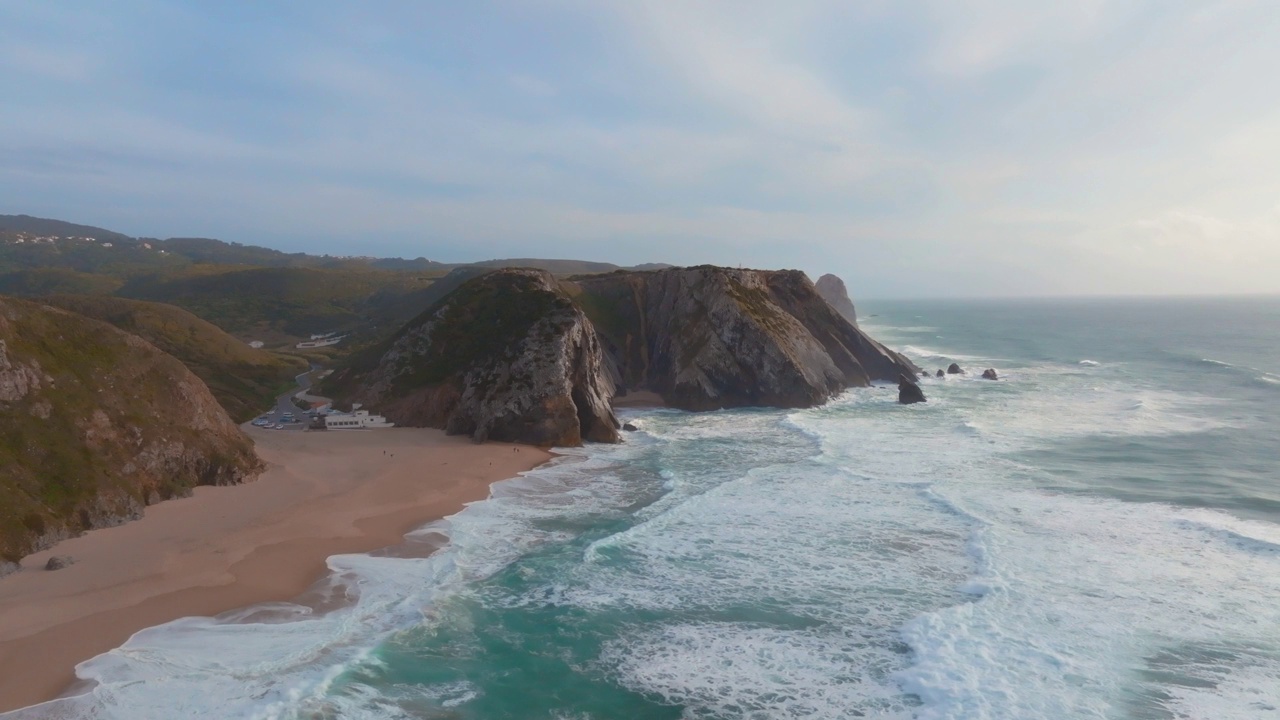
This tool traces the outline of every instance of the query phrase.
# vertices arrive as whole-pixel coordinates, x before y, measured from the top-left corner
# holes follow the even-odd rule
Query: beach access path
[[[406,532],[488,497],[490,484],[526,471],[552,458],[550,453],[536,448],[499,443],[476,444],[464,436],[446,436],[442,431],[411,428],[287,433],[244,426],[268,468],[257,480],[238,486],[196,488],[193,496],[148,506],[142,519],[116,527],[95,530],[23,559],[21,570],[0,580],[0,712],[53,699],[72,689],[76,664],[120,646],[136,631],[183,617],[210,616],[256,603],[295,599],[325,574],[330,555],[371,551],[401,543]],[[44,564],[54,556],[71,556],[75,563],[59,571],[45,571]]]

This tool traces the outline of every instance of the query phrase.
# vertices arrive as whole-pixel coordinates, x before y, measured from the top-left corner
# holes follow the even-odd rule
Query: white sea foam
[[[352,605],[326,614],[287,604],[224,618],[186,620],[139,634],[123,648],[81,668],[102,683],[91,697],[68,700],[56,707],[80,718],[257,717],[415,718],[465,710],[484,690],[469,681],[379,686],[351,679],[351,668],[381,669],[370,647],[406,628],[468,623],[455,609],[468,589],[531,551],[575,537],[576,527],[625,518],[627,528],[584,544],[580,558],[549,580],[503,598],[511,610],[551,605],[612,618],[621,625],[588,669],[636,692],[683,706],[685,718],[837,718],[860,712],[870,717],[974,720],[1141,717],[1204,720],[1280,717],[1280,526],[1221,513],[1044,492],[1035,471],[1007,456],[1047,441],[1101,434],[1136,437],[1201,432],[1226,425],[1205,415],[1220,408],[1216,398],[1142,385],[1112,363],[1083,369],[1070,360],[1012,370],[1013,382],[935,382],[928,403],[902,409],[891,389],[854,389],[826,407],[791,413],[744,411],[690,415],[665,410],[643,411],[644,432],[628,434],[628,446],[577,452],[565,463],[495,487],[493,498],[419,532],[449,539],[446,550],[427,559],[342,556],[330,560],[340,591],[354,594]]]
[[[976,531],[968,547],[974,575],[958,587],[977,599],[924,613],[904,626],[902,637],[915,651],[915,664],[895,675],[903,688],[925,702],[911,717],[948,718],[1174,717],[1204,720],[1277,717],[1280,696],[1280,609],[1272,600],[1280,591],[1280,525],[1238,519],[1224,513],[1049,493],[1028,488],[1018,479],[1031,471],[996,455],[984,437],[999,436],[1001,451],[1035,442],[1043,431],[1009,430],[1070,399],[1072,386],[1058,386],[1042,408],[932,401],[928,413],[902,413],[892,426],[870,409],[892,410],[856,397],[804,415],[800,421],[819,432],[830,460],[890,484],[923,483],[941,504],[969,520]],[[1184,419],[1148,418],[1135,426],[1124,418],[1133,413],[1163,414],[1209,400],[1162,393],[1130,396],[1113,387],[1110,402],[1071,407],[1083,424],[1129,424],[1128,431],[1146,432],[1188,429]],[[952,434],[937,432],[957,415],[983,419],[987,434]],[[1161,664],[1170,655],[1182,658],[1174,670]],[[902,507],[889,504],[884,511],[894,516]],[[915,512],[899,522],[919,521]],[[983,415],[994,410],[999,422]]]
[[[334,697],[334,683],[353,668],[375,662],[369,651],[392,634],[431,619],[444,598],[496,572],[535,547],[562,539],[569,534],[540,524],[542,518],[611,513],[655,490],[617,482],[609,471],[629,449],[620,447],[602,457],[590,458],[582,451],[566,451],[566,458],[517,479],[494,484],[491,500],[469,505],[463,512],[423,529],[450,539],[444,550],[424,559],[342,554],[329,558],[330,582],[352,596],[351,603],[324,614],[303,607],[274,604],[268,613],[261,606],[220,618],[188,618],[138,632],[124,646],[79,665],[76,674],[98,684],[88,694],[5,715],[6,720],[88,717],[102,719],[245,717],[271,720],[330,713],[335,708],[350,708],[355,718],[370,709],[357,701],[360,695]],[[394,717],[397,713],[379,710],[370,717]],[[242,622],[256,616],[272,618],[270,622]],[[374,704],[385,710],[385,697]]]

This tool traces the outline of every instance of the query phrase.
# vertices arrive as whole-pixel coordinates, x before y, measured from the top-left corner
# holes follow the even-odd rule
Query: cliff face
[[[178,361],[139,338],[92,319],[28,302],[0,297],[0,565],[87,529],[118,524],[140,516],[144,505],[188,493],[195,484],[234,484],[253,478],[262,469],[249,440],[230,419],[204,384]]]
[[[538,270],[500,270],[468,281],[400,331],[392,340],[354,359],[327,379],[320,391],[345,401],[364,403],[399,424],[436,427],[474,437],[548,445],[575,445],[585,440],[617,442],[617,422],[609,407],[616,387],[657,392],[670,405],[692,411],[744,406],[805,407],[821,404],[848,387],[915,377],[918,369],[904,357],[880,345],[842,317],[800,271],[753,271],[704,266],[590,276],[560,282]]]
[[[839,315],[817,292],[813,284],[800,271],[756,271],[703,266],[580,278],[568,288],[595,323],[616,363],[624,387],[655,391],[674,407],[696,410],[741,406],[805,407],[820,404],[849,386],[865,386],[873,380],[897,381],[900,375],[916,376],[917,368],[906,358],[881,346]]]
[[[478,441],[489,439],[544,445],[580,445],[583,441],[618,442],[618,424],[609,405],[615,388],[592,323],[559,287],[550,274],[535,270],[498,270],[470,280],[407,325],[391,340],[335,372],[324,384],[323,391],[336,397],[368,405],[400,425],[439,427],[451,434],[468,434]]]
[[[823,274],[815,284],[815,288],[819,295],[825,300],[850,323],[856,326],[857,322],[856,310],[848,294],[845,284],[841,278],[832,274]]]

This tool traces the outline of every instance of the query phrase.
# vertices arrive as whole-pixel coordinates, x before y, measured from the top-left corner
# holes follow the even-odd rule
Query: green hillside
[[[96,320],[43,305],[0,296],[0,566],[85,529],[113,525],[140,516],[144,505],[187,493],[193,485],[237,483],[254,476],[261,467],[248,438],[234,425],[201,381],[174,358],[141,339]]]
[[[0,294],[19,296],[37,296],[59,294],[105,295],[114,293],[124,282],[112,276],[87,273],[61,268],[40,268],[0,274]]]
[[[295,337],[324,332],[359,328],[381,317],[383,310],[405,294],[428,287],[434,279],[420,274],[363,269],[275,268],[254,268],[199,274],[150,275],[132,279],[117,292],[118,296],[166,303],[181,307],[229,332],[247,336],[256,333],[280,333]]]
[[[292,386],[294,377],[308,368],[305,360],[252,348],[213,325],[180,308],[164,304],[119,298],[60,295],[40,299],[41,302],[109,323],[122,330],[139,336],[181,361],[203,381],[231,417],[239,423],[250,419],[273,403],[275,397]]]

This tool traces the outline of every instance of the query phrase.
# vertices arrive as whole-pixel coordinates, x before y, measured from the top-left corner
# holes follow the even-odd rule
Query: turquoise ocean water
[[[409,545],[447,538],[445,550],[429,557],[339,555],[316,604],[262,606],[214,619],[188,619],[139,633],[123,648],[80,666],[80,675],[100,683],[88,695],[15,714],[13,718],[453,718],[461,720],[679,718],[1280,719],[1280,299],[904,302],[862,304],[863,327],[931,371],[955,360],[969,375],[922,381],[930,402],[904,408],[891,387],[852,390],[825,407],[804,411],[742,410],[695,414],[664,410],[627,411],[642,429],[624,444],[569,451],[552,465],[496,486],[492,498],[415,534]],[[987,366],[1000,370],[999,383],[975,378]]]

